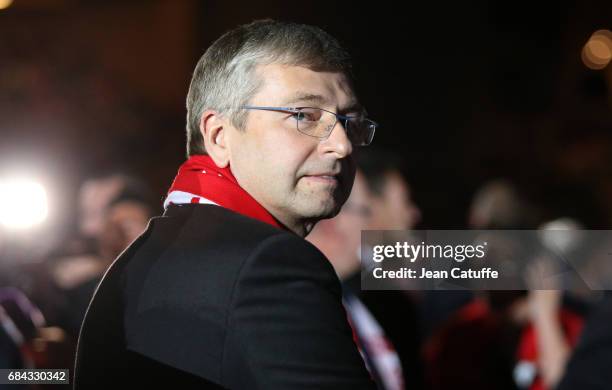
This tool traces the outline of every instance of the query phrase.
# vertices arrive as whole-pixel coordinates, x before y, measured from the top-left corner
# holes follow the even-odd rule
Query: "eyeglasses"
[[[299,132],[309,136],[321,139],[328,139],[338,120],[342,121],[347,135],[350,141],[357,146],[368,146],[372,141],[378,124],[370,119],[365,118],[365,114],[361,114],[348,116],[340,115],[324,109],[311,107],[279,107],[257,106],[243,106],[239,108],[250,110],[261,110],[291,113],[296,123],[296,127]]]

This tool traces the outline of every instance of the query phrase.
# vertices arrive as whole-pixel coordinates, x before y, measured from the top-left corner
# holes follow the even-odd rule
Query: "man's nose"
[[[321,146],[322,146],[325,153],[332,153],[336,155],[335,157],[339,159],[344,158],[350,155],[353,150],[353,146],[349,138],[346,130],[342,121],[338,120],[334,127],[332,129],[329,137],[321,142]]]

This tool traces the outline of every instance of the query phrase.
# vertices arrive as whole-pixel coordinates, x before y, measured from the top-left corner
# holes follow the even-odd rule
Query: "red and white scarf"
[[[281,224],[260,204],[238,184],[229,167],[220,169],[208,155],[194,155],[181,165],[164,202],[164,209],[173,204],[211,204],[226,208],[240,214],[269,224],[279,228],[283,228]]]

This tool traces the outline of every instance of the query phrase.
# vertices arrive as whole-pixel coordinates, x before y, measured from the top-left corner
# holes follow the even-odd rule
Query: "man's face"
[[[245,131],[230,130],[226,136],[229,140],[230,168],[241,186],[280,221],[290,227],[297,221],[313,221],[334,216],[348,197],[354,180],[355,168],[351,155],[353,148],[345,132],[342,122],[338,121],[327,139],[322,140],[300,133],[297,129],[295,114],[283,112],[249,110]],[[346,76],[340,73],[316,72],[303,67],[270,64],[258,67],[257,72],[262,81],[262,87],[248,104],[256,106],[293,107],[316,107],[342,114],[354,114],[357,102]]]

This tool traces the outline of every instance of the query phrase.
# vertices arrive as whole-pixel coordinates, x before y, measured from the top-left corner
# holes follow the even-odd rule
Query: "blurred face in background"
[[[385,174],[385,181],[381,195],[374,195],[371,202],[373,214],[370,229],[375,230],[400,230],[411,229],[420,221],[421,217],[420,211],[411,198],[410,190],[407,183],[398,171],[392,171]]]
[[[100,253],[104,260],[112,261],[133,241],[145,230],[151,214],[149,208],[144,204],[140,202],[132,200],[125,200],[117,203],[109,207],[107,217],[104,224],[100,241]]]
[[[82,235],[86,237],[95,238],[99,237],[103,230],[108,206],[111,202],[121,191],[125,185],[125,180],[121,177],[117,175],[97,179],[92,179],[88,180],[81,186],[79,194],[79,211],[80,215],[79,222],[79,228]]]

